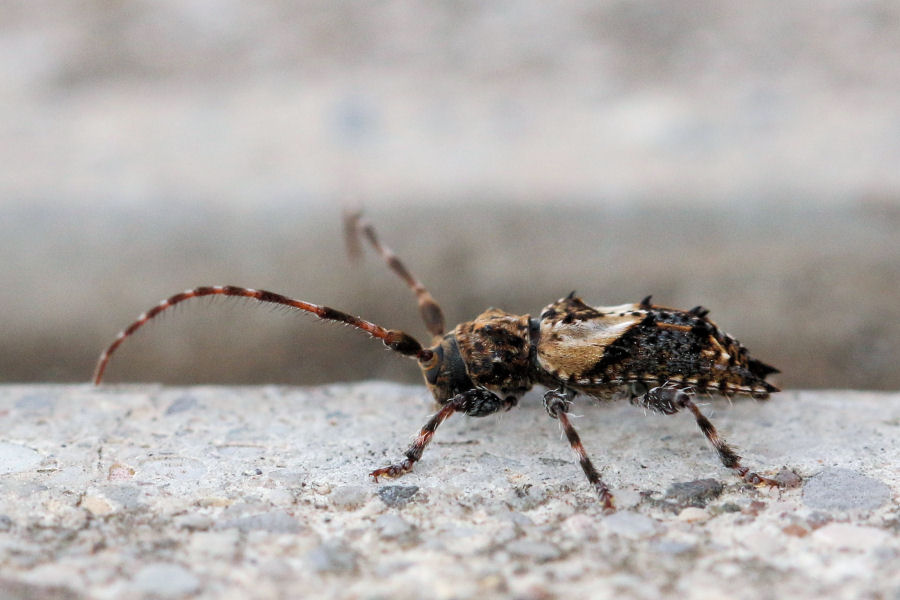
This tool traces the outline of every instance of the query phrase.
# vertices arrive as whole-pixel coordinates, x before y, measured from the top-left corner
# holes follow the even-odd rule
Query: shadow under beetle
[[[605,510],[614,510],[614,498],[589,458],[567,414],[577,394],[605,400],[627,397],[633,404],[665,415],[688,409],[724,464],[750,484],[778,484],[749,470],[691,399],[698,393],[717,393],[724,396],[745,395],[764,400],[779,389],[765,379],[778,370],[750,356],[746,348],[707,318],[708,311],[700,306],[684,311],[651,304],[649,296],[639,303],[607,307],[590,307],[573,293],[545,307],[538,317],[515,315],[493,307],[446,333],[441,307],[391,250],[381,243],[372,226],[358,211],[345,214],[345,232],[350,254],[358,256],[361,237],[366,239],[388,265],[415,292],[423,322],[433,338],[428,348],[403,331],[388,329],[335,309],[305,302],[271,292],[232,286],[197,287],[169,297],[138,317],[100,356],[93,379],[99,385],[112,353],[127,338],[161,312],[190,298],[214,295],[239,296],[300,309],[325,320],[341,322],[361,330],[382,341],[389,349],[417,360],[428,388],[441,408],[422,427],[402,461],[371,472],[372,478],[396,477],[411,471],[441,423],[457,411],[476,418],[514,407],[521,396],[537,383],[548,388],[542,401],[549,416],[558,420],[591,486],[597,493]]]

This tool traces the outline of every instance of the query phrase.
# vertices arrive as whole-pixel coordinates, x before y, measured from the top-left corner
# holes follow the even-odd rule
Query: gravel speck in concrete
[[[652,547],[656,552],[672,555],[679,555],[688,553],[696,550],[696,545],[692,543],[682,541],[663,539],[655,543]]]
[[[60,586],[48,586],[36,585],[29,583],[0,579],[0,598],[7,600],[78,600],[84,596],[69,588]]]
[[[844,550],[866,551],[884,545],[890,538],[890,534],[884,530],[869,526],[861,526],[848,523],[840,523],[834,522],[817,529],[813,534],[814,540]]]
[[[811,532],[806,528],[796,523],[792,523],[782,528],[782,532],[790,536],[801,538],[806,536]]]
[[[782,469],[772,478],[777,482],[782,489],[791,489],[799,487],[803,482],[802,478],[794,471],[787,469]]]
[[[877,508],[885,504],[891,498],[891,488],[884,483],[853,470],[842,468],[827,468],[809,479],[803,487],[803,501],[808,507],[823,510],[851,510],[855,509],[870,510]]]
[[[48,413],[52,412],[54,404],[49,396],[41,394],[29,394],[16,402],[14,406],[18,410],[36,413]]]
[[[158,456],[146,459],[136,471],[135,478],[141,481],[148,481],[160,478],[175,481],[198,481],[207,474],[207,466],[200,460],[177,456]]]
[[[136,590],[151,597],[170,598],[180,598],[196,592],[201,586],[200,580],[192,573],[180,565],[168,563],[155,563],[142,567],[134,577],[133,584]]]
[[[541,563],[558,559],[562,554],[561,550],[556,546],[550,543],[540,541],[524,540],[517,540],[509,543],[505,546],[505,550],[514,556],[525,558]]]
[[[736,503],[732,502],[724,502],[724,503],[715,505],[710,507],[711,514],[715,515],[725,513],[733,513],[742,511],[741,506]]]
[[[710,513],[703,509],[691,506],[690,506],[683,509],[678,515],[678,520],[686,522],[693,523],[707,521],[710,517]]]
[[[379,488],[377,493],[380,499],[387,505],[393,507],[403,506],[411,500],[419,490],[419,487],[415,486],[391,485],[387,485]]]
[[[714,479],[699,479],[691,481],[673,483],[668,489],[666,493],[666,498],[673,500],[678,507],[682,508],[690,506],[700,508],[704,508],[709,501],[719,497],[724,488],[723,484],[719,481]]]
[[[267,513],[253,515],[225,521],[219,523],[215,526],[220,529],[225,529],[232,528],[246,532],[258,530],[276,533],[296,533],[300,531],[301,527],[298,521],[290,515],[282,511],[274,511]]]
[[[658,530],[658,523],[653,519],[641,514],[629,511],[619,511],[606,517],[603,521],[603,525],[611,532],[626,538],[633,539],[638,539],[653,535]]]
[[[113,508],[109,502],[105,499],[97,496],[85,495],[81,501],[81,507],[89,511],[92,515],[99,516],[103,516],[113,512]]]
[[[186,396],[177,399],[169,405],[165,412],[166,415],[171,415],[190,410],[194,408],[199,404],[196,397]]]
[[[547,500],[547,491],[541,485],[525,484],[520,485],[508,490],[506,497],[506,501],[510,508],[517,511],[530,511],[544,504]]]
[[[100,487],[103,497],[115,504],[118,508],[125,509],[133,509],[141,506],[141,489],[132,485],[114,485],[105,485]]]
[[[204,531],[210,529],[215,524],[209,516],[195,513],[190,513],[192,514],[183,515],[174,519],[175,526],[184,529],[191,531]]]
[[[6,474],[26,471],[41,463],[42,457],[39,453],[32,449],[18,444],[6,442],[0,442],[0,474]]]
[[[126,481],[130,480],[134,477],[135,471],[134,469],[121,463],[117,462],[109,466],[107,480],[110,481]]]
[[[814,511],[806,517],[806,522],[811,529],[817,529],[826,525],[835,519],[829,514],[821,511]]]
[[[344,485],[333,488],[330,494],[330,498],[332,505],[338,508],[348,510],[356,509],[368,501],[371,496],[371,490],[359,485]]]
[[[401,517],[395,514],[385,514],[379,516],[375,523],[375,525],[382,537],[386,539],[404,539],[409,537],[413,532],[413,527]]]
[[[312,550],[306,557],[311,570],[322,573],[350,573],[357,570],[358,554],[340,540],[329,540]]]

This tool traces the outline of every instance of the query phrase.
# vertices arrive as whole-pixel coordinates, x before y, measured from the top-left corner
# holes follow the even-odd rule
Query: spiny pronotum
[[[777,369],[749,356],[747,349],[707,318],[708,311],[700,306],[684,311],[652,304],[649,296],[636,304],[592,308],[572,293],[545,307],[538,316],[515,315],[493,307],[446,333],[442,309],[421,282],[417,280],[394,253],[381,243],[372,225],[356,211],[345,214],[345,234],[352,256],[360,253],[360,238],[364,238],[415,294],[424,324],[433,339],[427,347],[403,331],[389,329],[338,310],[267,291],[233,286],[201,286],[171,296],[136,318],[100,356],[93,379],[99,385],[111,356],[121,343],[161,312],[191,298],[216,295],[243,297],[309,312],[323,320],[344,323],[367,333],[395,352],[416,359],[428,387],[440,407],[422,427],[400,462],[370,472],[373,478],[401,476],[411,470],[443,421],[456,412],[480,418],[513,407],[536,383],[546,387],[542,402],[550,417],[558,420],[587,478],[607,511],[614,508],[614,498],[589,458],[568,414],[574,398],[579,394],[603,400],[625,397],[633,404],[665,415],[688,409],[724,464],[750,484],[778,484],[749,470],[693,401],[695,394],[746,395],[763,400],[778,389],[765,379]]]

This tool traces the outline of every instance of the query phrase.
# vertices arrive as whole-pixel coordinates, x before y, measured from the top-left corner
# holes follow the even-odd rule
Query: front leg
[[[599,496],[605,512],[611,512],[615,510],[614,499],[608,487],[603,481],[587,455],[579,436],[570,422],[567,413],[572,404],[572,400],[575,394],[571,389],[559,389],[546,392],[543,399],[544,406],[550,416],[559,420],[566,436],[589,482]]]
[[[774,480],[760,476],[741,464],[741,457],[719,435],[715,427],[702,413],[692,400],[688,388],[683,388],[673,385],[663,385],[651,389],[642,395],[632,398],[632,403],[647,409],[667,415],[674,414],[683,408],[687,408],[694,416],[700,429],[716,450],[723,465],[733,470],[745,481],[755,485],[764,484],[777,487],[778,483]]]
[[[378,469],[370,473],[377,483],[379,477],[398,477],[412,470],[413,466],[421,457],[425,448],[431,440],[438,426],[454,412],[462,412],[470,416],[486,416],[502,409],[508,409],[516,404],[517,399],[512,397],[504,399],[483,388],[478,388],[461,393],[451,399],[434,414],[422,428],[412,444],[405,453],[406,458],[402,462]]]

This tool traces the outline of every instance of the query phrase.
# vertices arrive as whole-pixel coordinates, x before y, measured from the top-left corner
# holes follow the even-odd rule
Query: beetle
[[[417,360],[427,386],[440,408],[424,424],[400,461],[369,473],[373,479],[397,477],[410,472],[442,422],[456,412],[477,418],[511,409],[535,384],[547,387],[542,404],[550,417],[558,420],[587,478],[606,511],[614,510],[614,498],[587,454],[568,414],[575,397],[581,395],[605,401],[624,397],[641,408],[668,415],[688,409],[724,464],[749,484],[777,486],[777,482],[751,471],[692,400],[698,394],[745,395],[762,400],[779,389],[765,379],[779,370],[750,356],[746,348],[708,319],[708,310],[700,306],[687,311],[652,304],[650,295],[638,303],[615,306],[589,306],[572,293],[545,307],[537,317],[512,314],[494,307],[446,332],[441,306],[389,248],[382,244],[371,223],[357,211],[345,213],[345,236],[351,256],[358,256],[363,238],[416,295],[422,320],[433,339],[427,347],[405,332],[384,327],[342,311],[263,290],[233,286],[200,286],[171,296],[144,313],[119,334],[99,357],[93,380],[99,385],[112,354],[122,342],[161,312],[191,298],[215,295],[243,297],[309,312],[320,319],[347,324],[379,340],[392,351]]]

